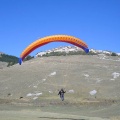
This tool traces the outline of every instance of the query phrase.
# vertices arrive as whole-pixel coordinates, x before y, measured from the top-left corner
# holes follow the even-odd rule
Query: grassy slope
[[[98,56],[60,56],[58,57],[50,57],[38,58],[25,62],[21,65],[16,65],[0,70],[0,98],[8,100],[7,102],[12,101],[12,103],[17,103],[22,102],[32,104],[35,106],[40,106],[44,110],[50,112],[50,111],[55,112],[58,110],[59,113],[63,113],[61,111],[68,113],[80,115],[78,114],[103,117],[114,116],[119,115],[118,111],[119,111],[120,107],[119,103],[120,97],[120,92],[119,94],[120,89],[119,84],[120,86],[120,77],[113,79],[112,73],[116,72],[120,74],[120,62],[118,57],[101,58]],[[65,102],[62,104],[57,95],[58,91],[61,87],[65,88],[67,92],[65,96]],[[97,93],[95,96],[90,96],[89,92],[96,89]],[[41,93],[42,91],[42,95],[35,100],[32,99],[36,97],[35,93]],[[29,97],[25,96],[29,93],[34,94],[33,96]],[[60,106],[65,106],[68,108],[61,110]],[[74,90],[74,93],[69,93],[69,90]],[[18,100],[22,96],[24,100]],[[72,106],[72,110],[68,109]],[[54,106],[53,109],[49,106]],[[48,93],[52,91],[54,93]]]
[[[2,69],[8,65],[9,64],[5,62],[1,62],[0,60],[0,69]]]

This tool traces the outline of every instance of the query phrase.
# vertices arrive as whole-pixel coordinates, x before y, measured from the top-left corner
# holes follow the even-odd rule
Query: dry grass
[[[80,111],[74,110],[73,111],[75,115],[78,111],[82,114],[87,114],[95,116],[100,116],[109,117],[114,115],[118,115],[115,108],[119,109],[120,97],[120,92],[119,94],[120,89],[119,84],[120,86],[120,76],[113,80],[112,72],[113,73],[115,72],[120,73],[120,61],[114,61],[118,59],[118,58],[109,57],[110,60],[101,59],[97,56],[76,56],[68,56],[50,57],[38,58],[25,62],[21,65],[15,65],[8,68],[0,69],[0,99],[1,97],[0,104],[8,103],[8,104],[12,103],[17,104],[17,103],[22,104],[30,104],[44,108],[47,106],[52,106],[57,107],[61,106],[80,108]],[[62,102],[57,94],[59,88],[60,90],[62,86],[66,91],[65,97],[65,101]],[[42,92],[43,94],[39,96],[36,100],[32,99],[37,96],[28,97],[27,94],[30,93],[34,94],[38,92],[38,93]],[[94,95],[90,95],[89,91],[96,90],[98,94]],[[69,93],[69,90],[74,90],[74,93]],[[50,74],[56,72],[56,74],[51,76]],[[50,90],[54,93],[49,93]]]
[[[110,117],[110,120],[120,120],[120,116],[112,116],[114,117]]]

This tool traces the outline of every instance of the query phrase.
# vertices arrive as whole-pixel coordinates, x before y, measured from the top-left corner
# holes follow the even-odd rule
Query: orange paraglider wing
[[[37,40],[29,45],[21,54],[19,60],[19,62],[20,66],[25,57],[29,54],[34,50],[39,47],[49,43],[52,42],[57,42],[55,41],[60,42],[66,42],[74,45],[81,48],[87,53],[89,52],[89,50],[87,44],[81,40],[75,37],[66,35],[55,35],[51,36],[48,36]]]

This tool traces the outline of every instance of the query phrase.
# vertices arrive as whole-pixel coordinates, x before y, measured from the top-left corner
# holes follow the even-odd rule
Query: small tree
[[[111,55],[112,56],[117,56],[117,54],[113,52]]]
[[[25,61],[29,60],[35,57],[29,55],[23,60]]]

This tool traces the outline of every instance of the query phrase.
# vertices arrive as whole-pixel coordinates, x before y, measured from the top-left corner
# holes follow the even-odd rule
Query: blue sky
[[[19,57],[22,51],[30,44],[39,38],[44,37],[49,35],[62,34],[72,35],[81,39],[87,43],[90,49],[92,48],[100,50],[109,50],[115,52],[120,52],[120,0],[0,0],[0,51],[10,55],[14,55],[18,57]],[[38,49],[31,53],[31,55],[35,55],[37,52],[42,51],[56,47],[61,46],[65,46],[69,44],[63,43],[56,43],[56,42],[44,46]]]

